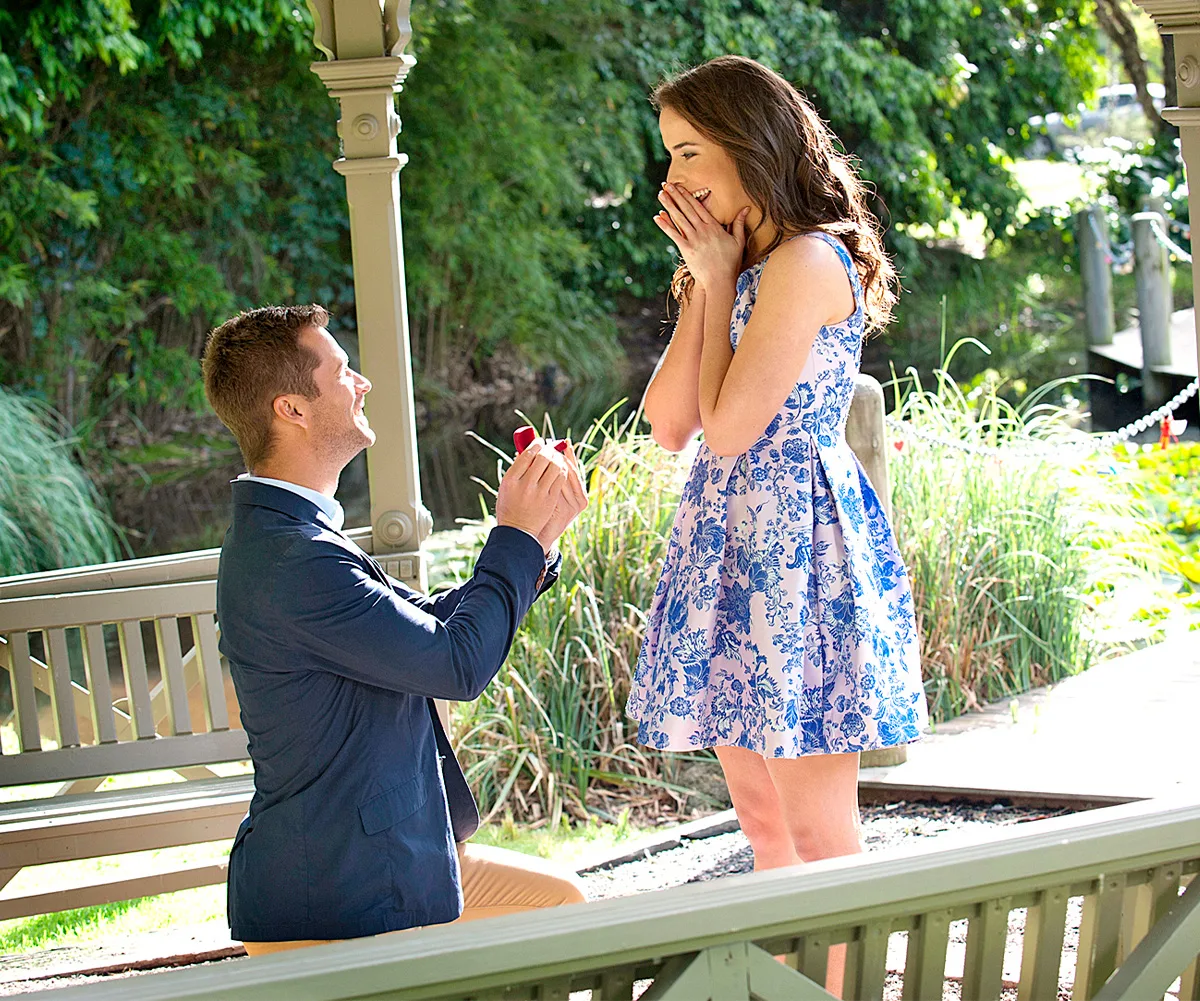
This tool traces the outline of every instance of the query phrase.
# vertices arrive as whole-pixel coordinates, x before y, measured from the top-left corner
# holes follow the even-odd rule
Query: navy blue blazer
[[[288,490],[250,481],[233,482],[233,519],[222,548],[217,587],[220,648],[230,664],[254,768],[255,792],[230,854],[227,907],[233,939],[245,941],[351,938],[454,920],[463,907],[456,844],[469,838],[480,823],[476,806],[431,700],[474,700],[500,669],[517,627],[538,594],[557,579],[536,540],[516,528],[493,528],[469,582],[435,597],[424,596],[386,575],[374,560],[330,525],[317,505]]]

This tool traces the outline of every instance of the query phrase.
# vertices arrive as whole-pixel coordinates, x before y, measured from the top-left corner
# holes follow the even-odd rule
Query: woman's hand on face
[[[727,229],[686,188],[667,182],[659,192],[659,201],[665,208],[654,216],[655,224],[675,242],[698,287],[707,289],[720,282],[735,282],[741,267],[746,240],[745,221],[749,211],[748,206],[741,210]]]

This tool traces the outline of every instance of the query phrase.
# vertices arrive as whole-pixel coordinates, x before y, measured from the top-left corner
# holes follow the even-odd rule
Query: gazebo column
[[[1195,225],[1200,219],[1200,2],[1196,0],[1135,0],[1154,20],[1161,33],[1173,35],[1178,106],[1162,110],[1162,117],[1180,129],[1181,149],[1188,179],[1189,201],[1189,217]],[[1194,283],[1200,289],[1200,262],[1194,255],[1192,265]],[[1197,338],[1198,363],[1200,363],[1200,334]]]
[[[394,110],[394,97],[416,59],[402,52],[411,37],[407,0],[308,0],[315,19],[315,43],[329,59],[312,67],[342,108],[338,128],[344,153],[332,166],[345,178],[350,221],[360,369],[374,385],[365,406],[378,441],[367,453],[373,551],[391,573],[423,591],[426,581],[419,548],[432,529],[432,520],[421,499],[417,452],[400,210],[399,172],[408,158],[396,150],[400,121]]]

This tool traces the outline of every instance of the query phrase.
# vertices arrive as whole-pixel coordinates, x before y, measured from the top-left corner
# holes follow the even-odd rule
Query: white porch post
[[[1200,0],[1135,0],[1154,20],[1161,33],[1173,35],[1178,96],[1178,106],[1164,109],[1162,114],[1165,119],[1180,128],[1182,153],[1189,187],[1189,216],[1194,223],[1200,222]],[[1200,287],[1200,262],[1194,254],[1192,266],[1194,282]],[[1200,335],[1197,339],[1198,362],[1200,362]]]
[[[418,468],[400,209],[399,172],[408,158],[396,150],[401,121],[394,111],[394,97],[416,59],[402,51],[411,37],[408,0],[308,0],[316,22],[314,42],[329,59],[311,67],[342,106],[338,129],[344,153],[332,166],[345,177],[350,218],[360,367],[374,385],[365,406],[378,441],[367,453],[373,550],[392,574],[423,590],[427,581],[418,550],[432,528],[432,519],[422,503]]]

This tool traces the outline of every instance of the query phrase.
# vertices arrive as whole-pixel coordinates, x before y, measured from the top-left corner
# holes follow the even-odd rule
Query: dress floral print
[[[773,758],[858,751],[916,741],[927,722],[911,591],[897,545],[877,496],[843,435],[860,360],[865,320],[861,284],[849,253],[835,237],[816,233],[836,250],[852,281],[856,311],[844,322],[822,327],[797,385],[755,445],[739,456],[719,457],[702,443],[681,496],[626,710],[639,724],[639,741],[656,748],[676,751],[736,744]],[[734,350],[752,314],[764,261],[740,274],[730,333]]]

